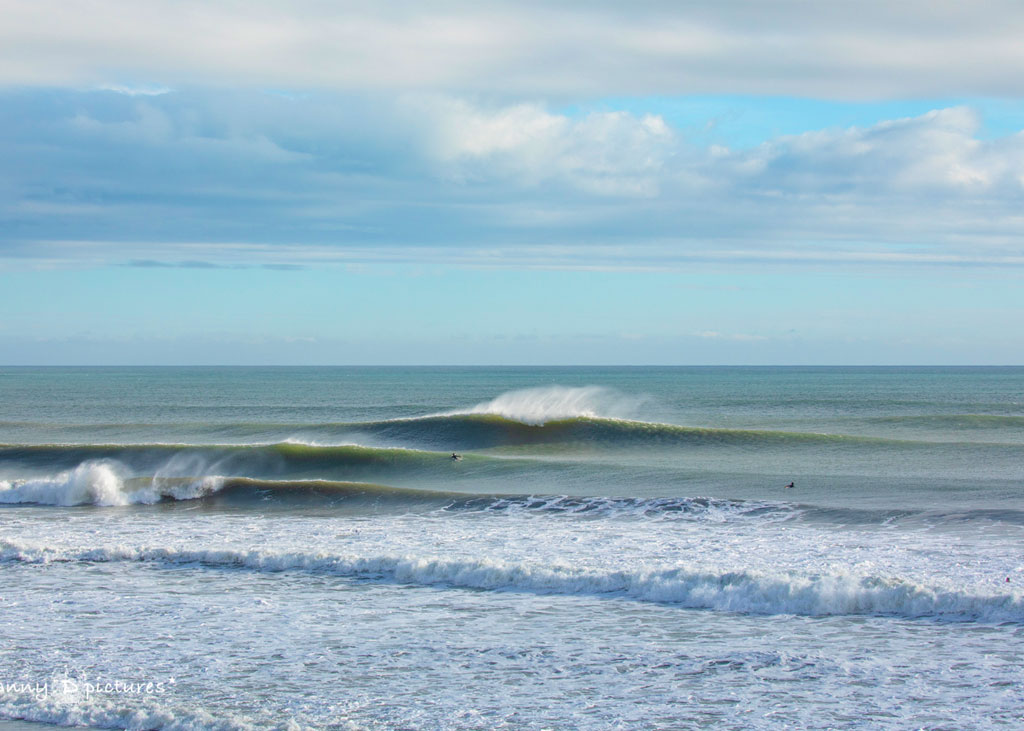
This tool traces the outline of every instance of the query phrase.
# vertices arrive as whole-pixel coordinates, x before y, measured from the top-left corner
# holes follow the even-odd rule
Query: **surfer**
[[[785,485],[784,488],[788,489],[790,488],[794,488],[794,483],[792,480],[791,482]]]
[[[458,453],[453,452],[451,456],[451,459],[457,461],[462,459],[461,455],[457,454]]]

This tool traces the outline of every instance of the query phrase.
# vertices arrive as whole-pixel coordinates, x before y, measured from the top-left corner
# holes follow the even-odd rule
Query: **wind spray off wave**
[[[601,418],[624,419],[633,418],[646,399],[642,397],[628,396],[607,388],[598,386],[573,387],[549,386],[510,391],[502,394],[492,400],[480,403],[468,409],[455,410],[441,414],[446,416],[469,415],[494,415],[531,425],[542,425],[550,421],[577,418]]]

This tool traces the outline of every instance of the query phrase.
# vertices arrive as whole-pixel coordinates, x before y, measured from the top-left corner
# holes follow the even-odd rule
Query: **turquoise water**
[[[9,630],[0,649],[0,718],[121,728],[540,728],[1013,727],[1022,724],[1024,639],[1024,368],[2,368],[0,372],[0,601]],[[162,685],[162,692],[87,691],[128,676]]]

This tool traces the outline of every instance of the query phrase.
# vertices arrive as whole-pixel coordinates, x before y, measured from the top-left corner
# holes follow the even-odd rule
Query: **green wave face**
[[[317,446],[288,443],[263,445],[60,445],[0,446],[0,464],[46,473],[77,468],[81,464],[96,462],[111,462],[124,467],[133,475],[169,478],[185,475],[214,475],[259,478],[277,478],[373,481],[382,477],[399,478],[420,478],[435,482],[446,479],[458,467],[464,472],[481,470],[483,457],[469,456],[455,464],[448,453],[355,446]]]
[[[937,443],[933,440],[855,435],[745,429],[687,427],[670,424],[592,417],[574,417],[531,424],[492,414],[453,414],[384,421],[309,425],[303,430],[315,436],[309,441],[280,441],[273,435],[287,430],[285,425],[264,427],[270,440],[257,443],[193,444],[124,444],[0,445],[0,459],[33,460],[32,451],[60,450],[67,455],[102,456],[121,459],[130,454],[149,454],[155,456],[186,448],[229,456],[243,450],[254,459],[283,460],[289,464],[312,463],[322,459],[351,463],[399,463],[431,458],[423,452],[467,451],[536,446],[613,450],[727,446],[734,447],[879,447]],[[945,426],[951,428],[1002,429],[1024,425],[1024,417],[962,416],[891,418],[886,421],[908,425]],[[341,446],[316,446],[317,441],[350,442]],[[387,450],[358,445],[364,443],[388,446]]]
[[[808,444],[821,445],[826,444],[886,441],[860,437],[769,431],[701,428],[646,422],[590,417],[579,417],[549,421],[543,424],[528,424],[497,415],[454,415],[361,424],[358,430],[382,440],[407,443],[472,450],[534,445],[570,445],[575,447],[628,448],[644,448],[716,445],[746,446],[763,444],[790,445]]]
[[[237,505],[244,506],[260,503],[281,504],[291,506],[307,505],[317,507],[344,506],[348,508],[359,507],[382,508],[413,508],[419,506],[442,506],[466,497],[457,493],[403,488],[371,483],[318,480],[285,480],[277,481],[235,477],[225,479],[220,488],[199,498],[205,503],[212,505]]]
[[[349,445],[332,446],[290,442],[259,444],[72,444],[0,445],[0,462],[68,469],[88,460],[103,459],[116,460],[138,471],[156,470],[174,460],[177,473],[191,461],[207,465],[205,473],[254,475],[314,472],[319,469],[393,473],[414,472],[446,474],[452,452],[464,452],[468,465],[479,466],[486,457],[471,452],[491,450],[494,455],[504,450],[525,455],[535,454],[547,456],[584,450],[606,453],[629,451],[639,454],[656,454],[660,450],[700,449],[702,453],[713,453],[716,448],[769,451],[811,449],[855,452],[882,449],[934,448],[936,443],[857,436],[754,430],[698,428],[654,423],[585,417],[551,421],[536,426],[494,415],[452,415],[351,425],[350,434],[372,442],[411,445],[416,448]]]

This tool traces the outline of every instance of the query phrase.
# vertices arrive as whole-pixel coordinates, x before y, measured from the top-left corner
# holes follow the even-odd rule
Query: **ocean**
[[[0,368],[0,719],[90,728],[167,729],[979,729],[1024,727],[1024,368],[645,368]]]

